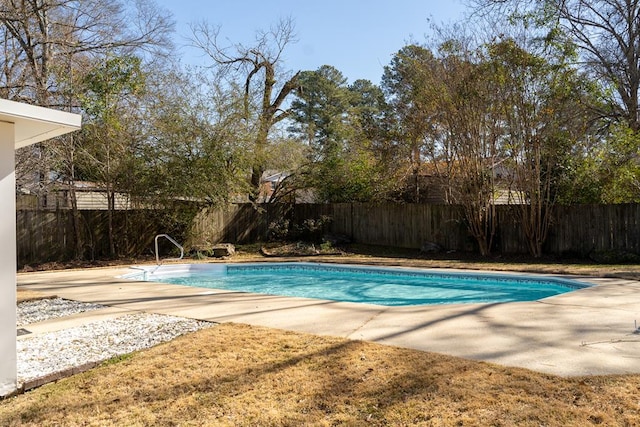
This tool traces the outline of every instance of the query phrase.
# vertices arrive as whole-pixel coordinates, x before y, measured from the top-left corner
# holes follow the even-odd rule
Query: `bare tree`
[[[529,28],[533,24],[547,30],[542,34],[544,41],[554,43],[563,39],[572,42],[578,49],[581,65],[589,71],[594,80],[601,84],[610,97],[608,105],[609,109],[600,111],[602,116],[624,122],[634,131],[640,130],[640,110],[639,105],[640,79],[640,2],[633,0],[548,0],[532,2],[521,0],[471,0],[470,2],[486,15],[497,14],[528,20]]]
[[[94,0],[6,0],[0,3],[0,20],[5,40],[10,41],[11,55],[5,55],[3,66],[4,70],[13,69],[14,73],[6,74],[11,80],[3,82],[5,87],[21,88],[20,93],[16,93],[13,99],[36,103],[43,106],[66,108],[68,104],[54,96],[59,88],[57,78],[66,73],[68,64],[78,59],[78,55],[103,54],[108,51],[143,49],[151,50],[158,47],[169,45],[168,35],[173,31],[173,22],[148,0],[138,0],[127,6],[121,1]]]
[[[500,143],[501,127],[494,100],[494,90],[491,79],[484,64],[484,58],[481,51],[471,50],[459,46],[444,54],[442,60],[443,92],[439,102],[442,115],[445,137],[441,150],[447,150],[447,155],[442,157],[446,171],[443,175],[446,179],[450,200],[462,207],[469,231],[476,241],[482,255],[489,255],[492,249],[497,226],[495,205],[496,185],[495,165],[500,161],[502,153]]]
[[[103,55],[108,52],[143,50],[149,51],[169,45],[168,35],[174,29],[171,20],[148,0],[138,0],[127,6],[121,1],[103,0],[5,0],[0,3],[0,29],[4,42],[4,56],[0,58],[1,74],[0,89],[9,99],[61,109],[78,111],[79,102],[74,92],[78,79],[89,67],[92,57]],[[52,161],[50,152],[42,145],[29,148],[34,156],[40,159],[40,186],[46,186]],[[24,157],[18,154],[18,159]]]
[[[298,86],[299,73],[284,73],[280,69],[286,47],[295,41],[294,25],[292,19],[285,19],[280,21],[268,31],[259,31],[253,44],[249,46],[238,44],[227,46],[220,40],[220,27],[213,27],[206,23],[194,24],[192,28],[194,45],[203,50],[214,62],[219,71],[226,74],[242,86],[244,91],[244,120],[254,135],[254,153],[255,159],[250,180],[253,190],[252,200],[257,197],[261,178],[265,168],[266,151],[269,144],[269,133],[274,126],[289,116],[291,111],[285,106],[286,99]]]
[[[0,34],[4,42],[4,54],[0,59],[0,93],[9,99],[77,112],[80,107],[77,89],[85,71],[94,67],[92,63],[108,52],[131,53],[156,53],[170,45],[168,38],[173,29],[173,23],[166,14],[156,7],[151,0],[138,0],[128,3],[118,0],[5,0],[0,3]],[[67,182],[73,210],[76,230],[80,229],[75,200],[75,169],[77,140],[73,135],[59,139],[58,144],[37,145],[18,151],[16,165],[21,184],[31,184],[32,189],[46,193],[50,177],[50,172],[54,167],[61,179]],[[77,256],[81,253],[78,231],[77,236]],[[37,178],[33,179],[32,170],[38,170]]]
[[[533,257],[540,257],[551,225],[559,185],[572,153],[572,147],[589,133],[587,107],[589,103],[589,84],[585,82],[584,76],[568,63],[561,53],[553,57],[542,57],[528,51],[509,38],[488,46],[488,66],[495,82],[496,103],[505,135],[505,174],[509,184],[509,202],[527,240],[529,252]]]
[[[581,49],[585,63],[592,72],[595,79],[606,82],[615,94],[614,99],[620,102],[613,103],[616,107],[615,115],[624,119],[634,131],[640,130],[640,112],[638,104],[638,98],[640,87],[640,2],[627,0],[567,0],[554,2],[560,21]]]

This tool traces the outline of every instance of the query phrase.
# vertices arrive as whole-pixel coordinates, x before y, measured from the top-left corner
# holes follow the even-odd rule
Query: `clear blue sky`
[[[173,13],[176,24],[176,44],[181,47],[186,43],[185,38],[190,35],[189,23],[203,21],[221,27],[221,35],[233,42],[250,42],[258,29],[267,29],[281,18],[291,17],[295,23],[298,42],[288,47],[285,53],[286,68],[292,70],[314,70],[323,65],[331,65],[341,71],[350,82],[360,78],[368,79],[377,84],[382,76],[384,66],[389,64],[393,54],[411,40],[423,42],[429,31],[429,18],[440,25],[462,20],[465,9],[460,0],[320,0],[313,1],[297,0],[156,0],[157,4]],[[183,46],[184,63],[198,63],[197,54]]]

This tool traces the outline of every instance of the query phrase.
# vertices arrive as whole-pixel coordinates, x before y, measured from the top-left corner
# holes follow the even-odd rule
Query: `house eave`
[[[5,99],[0,99],[0,122],[9,123],[14,125],[15,138],[14,143],[16,149],[40,142],[77,130],[81,129],[81,117],[80,115],[7,100]]]

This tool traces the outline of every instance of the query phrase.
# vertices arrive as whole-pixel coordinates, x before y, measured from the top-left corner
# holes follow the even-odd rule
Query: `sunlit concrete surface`
[[[392,307],[264,295],[155,283],[139,282],[116,278],[132,270],[118,268],[19,274],[19,287],[54,294],[64,298],[107,305],[115,308],[173,315],[216,322],[234,322],[325,335],[337,336],[441,353],[564,376],[640,373],[640,335],[636,334],[636,321],[640,321],[640,282],[619,279],[572,277],[597,285],[535,302],[487,304]],[[90,313],[82,321],[90,321]]]

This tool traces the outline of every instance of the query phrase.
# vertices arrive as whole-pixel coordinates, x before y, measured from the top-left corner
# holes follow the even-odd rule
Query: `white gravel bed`
[[[157,314],[140,313],[127,315],[112,319],[97,321],[76,327],[31,337],[25,337],[17,341],[17,371],[19,384],[90,363],[100,362],[116,356],[122,355],[153,346],[173,339],[180,335],[208,327],[214,324],[208,322]]]
[[[80,313],[97,309],[106,308],[103,305],[67,300],[60,298],[50,298],[23,302],[17,305],[17,326],[20,327],[30,324]]]

